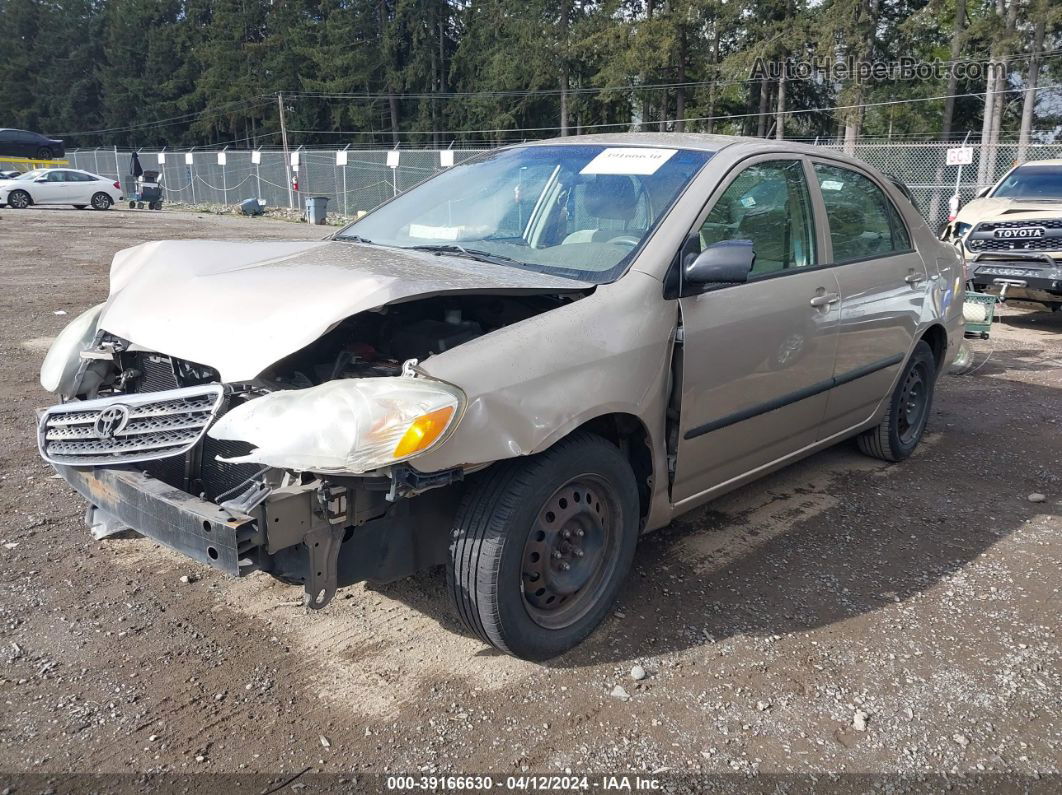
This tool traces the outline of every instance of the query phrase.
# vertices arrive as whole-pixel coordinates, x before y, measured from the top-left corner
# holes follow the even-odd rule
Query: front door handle
[[[838,302],[840,299],[839,293],[823,293],[825,294],[813,296],[809,302],[812,307],[823,307],[831,305]]]
[[[911,270],[905,278],[904,281],[914,287],[926,279],[925,275]]]

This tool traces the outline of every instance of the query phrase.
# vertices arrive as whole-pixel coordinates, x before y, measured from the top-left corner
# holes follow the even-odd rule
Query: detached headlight
[[[98,320],[104,305],[101,303],[78,316],[67,325],[58,335],[49,349],[41,366],[40,375],[40,382],[47,391],[72,397],[73,381],[81,364],[80,353],[90,347],[96,335]]]
[[[224,460],[232,462],[249,462],[298,471],[363,473],[410,458],[438,444],[456,425],[464,406],[464,394],[451,384],[404,376],[337,380],[307,389],[278,391],[250,400],[225,414],[207,433],[215,439],[249,442],[257,448],[247,455]]]

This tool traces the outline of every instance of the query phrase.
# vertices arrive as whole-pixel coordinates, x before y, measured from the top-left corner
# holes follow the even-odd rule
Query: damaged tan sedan
[[[910,455],[927,425],[935,383],[962,339],[962,263],[954,247],[937,241],[910,203],[878,172],[830,151],[778,142],[712,136],[649,134],[571,138],[501,149],[439,174],[321,242],[153,242],[120,252],[113,259],[109,300],[74,320],[58,337],[43,363],[41,381],[61,402],[39,413],[40,454],[89,502],[87,521],[97,539],[129,528],[234,576],[260,571],[303,587],[309,608],[324,607],[340,587],[360,581],[387,582],[441,564],[458,613],[471,632],[505,652],[534,660],[556,656],[583,640],[604,617],[631,564],[638,536],[758,476],[852,436],[866,453],[895,462]]]

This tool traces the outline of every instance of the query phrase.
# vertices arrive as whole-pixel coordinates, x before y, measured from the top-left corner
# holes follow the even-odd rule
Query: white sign
[[[586,175],[606,174],[639,175],[652,175],[677,152],[677,150],[639,147],[606,148],[584,166],[580,173]]]
[[[398,167],[399,165],[400,154],[398,150],[390,150],[387,152],[386,163],[387,166],[393,169]]]
[[[971,165],[973,161],[973,147],[959,147],[957,148],[948,148],[946,154],[946,161],[947,165],[952,166]]]
[[[261,163],[261,150],[255,150],[251,152],[251,163],[257,165]]]
[[[226,165],[227,157],[225,152],[217,152],[217,161],[218,165]]]
[[[454,164],[454,154],[453,150],[440,150],[439,154],[440,158],[440,166],[444,168],[452,167]]]
[[[159,152],[157,155],[157,162],[161,165],[165,164],[166,160],[166,156],[164,152]]]
[[[290,162],[291,166],[296,167],[300,164],[300,151],[295,151],[290,153]]]
[[[346,166],[348,161],[347,160],[347,156],[348,154],[346,150],[340,150],[336,152],[336,166]]]
[[[190,151],[184,155],[184,161],[186,165],[193,165],[193,155]]]

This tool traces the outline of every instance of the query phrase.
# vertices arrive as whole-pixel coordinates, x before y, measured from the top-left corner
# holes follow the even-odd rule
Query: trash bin
[[[305,199],[305,212],[308,223],[316,225],[323,225],[326,221],[327,205],[330,198],[326,196],[312,196]]]

